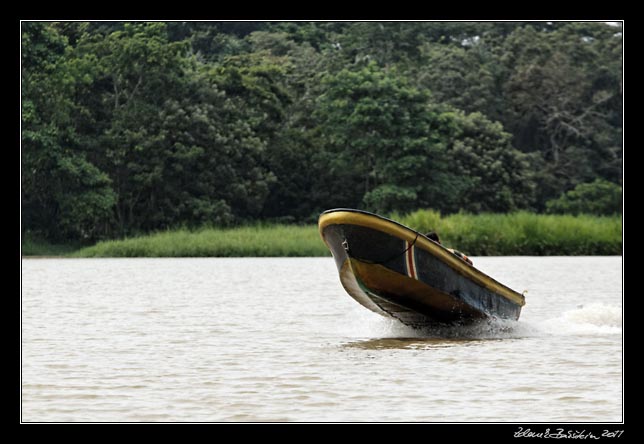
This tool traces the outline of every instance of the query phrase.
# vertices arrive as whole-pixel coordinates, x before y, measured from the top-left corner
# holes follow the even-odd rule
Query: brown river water
[[[495,321],[467,327],[439,328],[417,331],[366,310],[343,291],[332,258],[323,258],[28,259],[22,260],[21,331],[21,410],[23,422],[244,422],[267,421],[339,422],[620,422],[623,415],[622,257],[474,257],[475,265],[497,280],[527,295],[520,321]]]

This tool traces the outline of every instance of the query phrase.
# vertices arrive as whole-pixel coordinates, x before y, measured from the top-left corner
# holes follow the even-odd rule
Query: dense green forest
[[[622,28],[598,22],[154,22],[22,22],[21,27],[22,85],[22,231],[52,241],[93,241],[180,227],[224,226],[268,220],[281,223],[313,222],[324,209],[336,207],[360,208],[388,214],[430,208],[445,214],[525,211],[601,215],[622,213]]]

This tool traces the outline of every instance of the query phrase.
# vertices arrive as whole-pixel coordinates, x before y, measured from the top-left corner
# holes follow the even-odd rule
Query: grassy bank
[[[418,211],[407,215],[392,215],[393,219],[422,232],[433,230],[438,231],[444,244],[458,249],[470,255],[620,255],[622,250],[621,229],[621,217],[539,215],[525,212],[506,214],[493,214],[473,215],[459,214],[444,216],[432,211]],[[267,225],[243,227],[228,229],[174,230],[130,239],[101,242],[94,246],[82,249],[70,255],[77,257],[166,257],[303,256],[328,256],[329,252],[319,236],[316,226]]]
[[[80,244],[63,244],[51,243],[29,235],[25,235],[22,239],[22,256],[63,256],[71,254],[80,248]]]
[[[219,257],[314,256],[330,255],[319,235],[315,226],[300,226],[273,225],[269,226],[255,226],[226,229],[203,229],[195,231],[181,230],[162,232],[146,236],[122,240],[100,242],[94,246],[82,249],[73,255],[79,257],[206,257],[215,256]]]
[[[609,217],[557,215],[543,215],[525,212],[519,212],[507,214],[484,214],[478,215],[456,214],[441,218],[439,213],[431,211],[418,211],[401,217],[393,215],[394,219],[406,225],[423,232],[434,230],[438,232],[444,244],[458,249],[470,255],[620,255],[622,251],[622,216]]]

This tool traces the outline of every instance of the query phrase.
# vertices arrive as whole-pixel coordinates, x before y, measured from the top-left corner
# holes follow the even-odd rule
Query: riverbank
[[[23,257],[64,257],[73,254],[81,249],[81,244],[67,244],[51,243],[40,239],[34,238],[30,236],[26,236],[22,238],[22,249],[21,253]]]
[[[524,212],[519,212],[504,214],[455,214],[443,217],[437,212],[421,210],[398,218],[392,217],[406,225],[424,233],[431,230],[437,230],[444,244],[460,250],[469,255],[480,256],[532,255],[537,256],[574,255],[622,255],[622,215],[604,217],[585,215],[547,215]]]
[[[438,212],[422,210],[406,215],[391,215],[393,219],[422,232],[433,230],[438,231],[444,244],[458,249],[471,256],[503,255],[620,255],[622,251],[622,216],[608,217],[553,215],[541,215],[524,212],[505,214],[483,214],[479,215],[457,214],[442,217]],[[29,241],[23,242],[23,256],[104,257],[296,257],[329,256],[329,251],[321,240],[316,225],[256,225],[233,228],[205,228],[197,230],[176,229],[128,239],[104,241],[92,246],[81,248],[69,245],[54,245]]]
[[[74,257],[291,257],[295,256],[310,257],[331,255],[319,236],[316,226],[260,225],[225,229],[208,228],[192,231],[186,229],[172,230],[134,238],[100,242],[94,246],[81,249],[73,254]]]

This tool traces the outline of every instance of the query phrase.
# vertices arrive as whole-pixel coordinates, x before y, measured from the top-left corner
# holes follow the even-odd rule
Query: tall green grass
[[[442,216],[437,211],[421,210],[406,215],[392,214],[391,218],[421,232],[437,231],[446,246],[452,247],[471,255],[620,255],[622,250],[621,216],[609,217],[550,215],[541,215],[525,212],[506,214],[457,214]],[[91,247],[84,248],[71,255],[77,257],[210,257],[279,256],[330,256],[329,252],[320,237],[316,226],[276,225],[258,225],[228,229],[208,228],[192,231],[185,229],[172,230],[134,238],[101,242]]]
[[[437,212],[429,210],[420,210],[404,216],[392,215],[395,219],[408,226],[422,232],[437,231],[443,243],[471,255],[620,255],[622,251],[622,216],[602,217],[586,215],[573,216],[569,215],[543,215],[526,212],[518,212],[506,214],[485,214],[473,215],[460,213],[443,217]]]
[[[331,254],[321,239],[316,226],[261,225],[226,229],[205,228],[194,232],[184,229],[156,233],[151,235],[121,240],[105,241],[79,251],[73,255],[79,257],[229,257],[301,256],[326,256]]]
[[[81,245],[72,243],[68,244],[51,243],[29,234],[25,234],[22,239],[22,244],[21,252],[22,256],[62,256],[67,255],[79,249]]]

